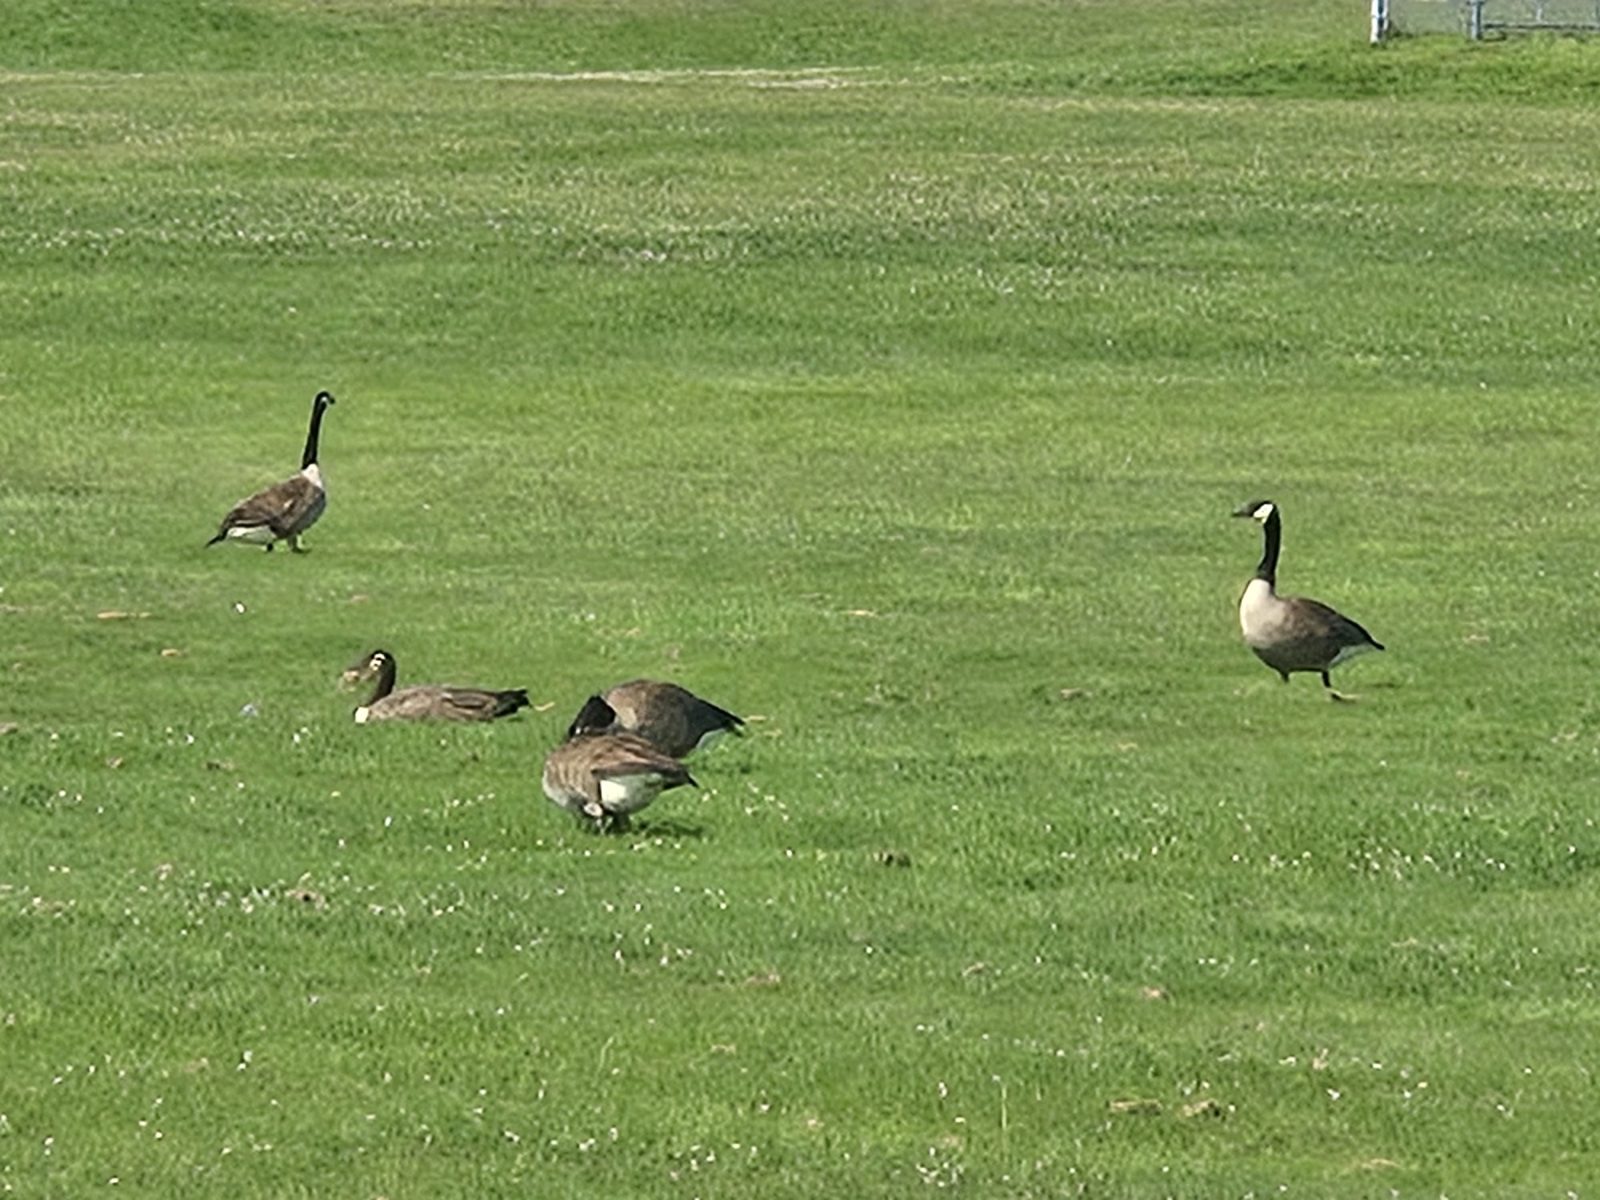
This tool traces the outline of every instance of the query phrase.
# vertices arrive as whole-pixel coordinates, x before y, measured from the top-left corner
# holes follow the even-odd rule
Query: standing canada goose
[[[618,728],[642,737],[670,756],[681,759],[696,750],[707,748],[728,732],[739,733],[744,722],[740,717],[672,683],[641,679],[617,684],[590,702],[601,701],[612,711]],[[572,728],[576,727],[590,710],[587,704]]]
[[[558,806],[592,822],[598,831],[626,829],[630,815],[651,804],[663,791],[682,786],[699,786],[684,765],[640,736],[619,730],[615,712],[598,697],[589,699],[570,729],[568,739],[549,753],[543,767],[541,782],[545,795]]]
[[[1253,652],[1287,683],[1291,672],[1318,672],[1323,685],[1334,699],[1345,699],[1331,688],[1329,670],[1362,652],[1385,649],[1362,626],[1324,604],[1310,598],[1278,596],[1275,585],[1281,538],[1281,518],[1276,504],[1263,500],[1248,502],[1232,514],[1236,517],[1251,518],[1263,524],[1265,549],[1254,576],[1245,588],[1238,608],[1243,639]]]
[[[354,721],[359,724],[389,720],[422,720],[487,721],[512,714],[530,703],[525,689],[494,690],[477,688],[434,685],[413,685],[395,691],[396,664],[393,654],[379,648],[360,658],[341,674],[341,683],[348,687],[376,679],[371,698],[354,710]]]
[[[241,501],[228,512],[208,546],[224,541],[237,541],[263,546],[270,552],[277,541],[286,540],[293,552],[303,552],[298,538],[322,516],[326,503],[326,489],[318,461],[318,441],[324,412],[336,401],[328,391],[319,391],[314,399],[300,472]]]

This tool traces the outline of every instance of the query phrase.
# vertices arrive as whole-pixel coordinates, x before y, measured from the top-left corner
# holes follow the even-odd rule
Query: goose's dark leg
[[[1323,685],[1330,699],[1336,702],[1354,702],[1355,697],[1345,695],[1332,688],[1328,670],[1323,670],[1320,674]]]

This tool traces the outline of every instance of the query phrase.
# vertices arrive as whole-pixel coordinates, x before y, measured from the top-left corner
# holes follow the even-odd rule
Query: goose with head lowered
[[[619,729],[642,737],[673,758],[682,758],[695,751],[708,748],[727,733],[740,734],[744,722],[742,718],[673,683],[644,679],[637,679],[613,686],[588,702],[585,711],[598,699],[609,708]]]
[[[269,552],[278,541],[286,541],[292,551],[303,552],[299,537],[320,518],[326,506],[326,489],[318,459],[318,444],[323,417],[328,407],[334,404],[334,397],[326,391],[319,391],[314,399],[301,467],[298,473],[239,502],[224,517],[216,534],[206,545],[230,541],[262,546]]]
[[[1319,673],[1323,686],[1334,699],[1346,699],[1331,688],[1330,669],[1361,653],[1385,649],[1361,625],[1319,601],[1299,596],[1279,596],[1276,590],[1276,573],[1281,543],[1281,517],[1277,504],[1261,499],[1241,506],[1232,515],[1257,520],[1264,529],[1264,551],[1254,576],[1246,586],[1238,608],[1244,643],[1286,683],[1293,672]]]
[[[616,712],[597,695],[586,702],[569,729],[567,740],[547,754],[541,777],[542,790],[553,803],[589,822],[599,832],[626,830],[631,815],[652,803],[662,792],[683,786],[699,786],[684,765],[648,740],[618,727]]]
[[[363,656],[342,673],[341,681],[346,687],[357,686],[364,682],[376,681],[369,701],[354,710],[354,721],[359,724],[390,720],[411,721],[428,720],[487,721],[510,715],[530,703],[525,689],[496,690],[479,688],[423,684],[395,690],[396,666],[394,656],[386,650],[376,649]]]

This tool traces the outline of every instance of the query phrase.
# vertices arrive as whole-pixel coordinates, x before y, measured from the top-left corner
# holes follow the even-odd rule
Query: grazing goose
[[[1308,598],[1278,596],[1275,585],[1281,538],[1281,517],[1273,501],[1252,501],[1235,511],[1233,516],[1251,518],[1263,524],[1265,550],[1252,580],[1246,586],[1238,608],[1244,641],[1262,661],[1278,673],[1286,684],[1291,672],[1316,672],[1333,699],[1345,699],[1330,687],[1329,670],[1359,653],[1385,649],[1363,627],[1324,604]]]
[[[667,755],[681,759],[696,750],[707,748],[728,732],[739,733],[744,722],[740,717],[697,696],[676,684],[649,680],[633,680],[615,686],[589,701],[573,726],[575,730],[598,700],[610,709],[619,729],[646,739]]]
[[[364,656],[341,674],[341,682],[348,687],[370,680],[377,680],[369,701],[354,710],[354,721],[359,724],[389,720],[425,720],[486,721],[509,715],[530,703],[525,689],[494,690],[477,688],[434,685],[413,685],[395,691],[396,662],[392,654],[379,648]]]
[[[326,491],[318,460],[318,441],[324,412],[334,403],[334,396],[321,390],[314,399],[301,469],[298,473],[241,501],[228,512],[208,546],[225,541],[239,541],[272,550],[277,541],[286,540],[293,552],[304,552],[298,539],[322,516],[326,503]]]
[[[545,795],[558,806],[592,822],[598,831],[626,829],[630,815],[651,804],[663,791],[682,786],[699,786],[684,765],[642,737],[617,729],[615,712],[598,697],[592,697],[580,712],[569,733],[568,739],[549,753],[543,767],[541,783]]]

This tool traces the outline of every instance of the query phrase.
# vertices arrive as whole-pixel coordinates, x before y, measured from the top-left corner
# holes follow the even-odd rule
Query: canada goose
[[[1261,522],[1264,532],[1264,551],[1254,576],[1247,585],[1240,600],[1239,613],[1242,635],[1249,648],[1287,683],[1291,672],[1316,672],[1334,699],[1345,699],[1332,689],[1328,671],[1359,653],[1385,649],[1363,627],[1324,604],[1308,598],[1279,596],[1274,585],[1281,541],[1281,519],[1277,505],[1263,499],[1245,504],[1232,514]]]
[[[486,721],[509,715],[530,703],[525,689],[494,690],[477,688],[434,685],[415,685],[395,690],[396,663],[392,653],[377,648],[342,672],[341,681],[347,687],[376,679],[371,698],[354,710],[354,721],[359,724],[388,720],[425,720]]]
[[[336,401],[328,391],[319,391],[314,399],[300,472],[241,501],[228,512],[208,546],[224,541],[239,541],[272,550],[277,541],[286,540],[292,551],[303,552],[298,538],[322,516],[326,503],[326,489],[318,461],[318,441],[324,412]]]
[[[682,758],[697,750],[707,748],[728,732],[739,733],[744,722],[740,717],[697,696],[683,687],[672,683],[640,679],[618,684],[590,700],[569,731],[569,737],[591,711],[589,706],[599,701],[609,708],[619,729],[642,737],[673,758]]]
[[[683,786],[699,786],[684,765],[643,738],[617,729],[615,712],[596,696],[586,703],[570,730],[568,739],[547,755],[540,780],[545,795],[558,806],[592,822],[599,831],[626,829],[629,816],[652,803],[664,791]]]

